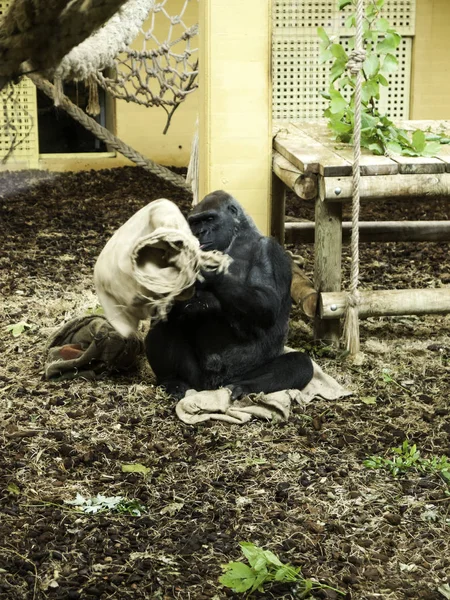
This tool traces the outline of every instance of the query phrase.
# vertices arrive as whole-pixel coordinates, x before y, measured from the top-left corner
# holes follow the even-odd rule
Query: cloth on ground
[[[291,402],[295,401],[301,405],[306,405],[316,398],[328,400],[335,400],[353,394],[342,386],[332,377],[326,374],[317,363],[313,362],[313,378],[303,390],[284,390],[268,394],[254,394],[235,401],[231,400],[231,391],[227,388],[221,388],[217,390],[197,392],[189,389],[184,398],[179,401],[176,407],[176,413],[180,420],[188,424],[194,424],[210,420],[218,420],[238,424],[243,424],[255,417],[273,421],[288,420],[290,413]]]
[[[98,296],[107,318],[117,331],[124,336],[132,335],[137,329],[141,319],[161,320],[166,317],[174,301],[186,299],[192,296],[195,280],[202,279],[201,270],[226,270],[232,259],[218,251],[202,251],[198,241],[192,233],[186,220],[177,206],[167,199],[158,199],[142,208],[117,230],[100,253],[94,269],[94,281]]]
[[[119,334],[103,316],[92,316],[78,317],[73,319],[64,325],[49,339],[46,350],[45,365],[45,378],[52,380],[59,380],[79,378],[93,379],[102,374],[131,369],[135,364],[138,356],[143,350],[142,340],[135,335],[125,338]]]

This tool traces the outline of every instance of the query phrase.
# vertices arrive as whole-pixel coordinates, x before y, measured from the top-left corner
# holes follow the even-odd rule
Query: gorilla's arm
[[[278,317],[283,299],[290,288],[291,276],[291,271],[289,259],[275,240],[268,238],[261,238],[249,248],[248,243],[243,242],[242,249],[238,256],[234,256],[232,251],[233,262],[228,273],[208,280],[209,286],[220,302],[223,311],[252,322],[261,327],[269,327],[275,323]]]

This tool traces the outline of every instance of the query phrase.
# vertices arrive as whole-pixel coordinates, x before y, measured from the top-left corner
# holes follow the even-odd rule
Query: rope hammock
[[[360,300],[358,288],[359,274],[359,223],[360,201],[360,169],[361,147],[361,124],[362,102],[363,64],[366,56],[363,45],[364,0],[356,0],[356,26],[355,49],[351,52],[347,67],[352,75],[356,75],[354,124],[353,141],[353,150],[354,154],[353,169],[352,218],[351,241],[351,259],[350,282],[345,316],[343,333],[347,351],[352,355],[356,354],[360,347],[359,324],[359,312],[358,307]]]
[[[84,81],[89,87],[89,101],[86,112],[94,116],[99,115],[98,84],[115,97],[147,107],[160,106],[167,112],[166,134],[175,110],[197,87],[198,61],[191,57],[197,52],[190,41],[198,34],[198,24],[188,27],[183,19],[191,0],[184,0],[178,15],[171,15],[166,8],[167,0],[43,0],[14,0],[0,24],[0,91],[13,79],[28,73],[34,83],[81,124],[115,149],[158,176],[186,189],[186,184],[181,176],[149,160],[122,142],[73,104],[63,94],[63,81]],[[13,121],[21,100],[15,96],[14,87],[10,85],[1,92],[4,118],[2,129],[11,141],[5,160],[29,133],[21,128],[20,135]],[[133,49],[129,46],[140,33],[143,39],[142,50]],[[44,78],[54,78],[54,87]],[[155,31],[161,32],[163,36],[160,40]]]

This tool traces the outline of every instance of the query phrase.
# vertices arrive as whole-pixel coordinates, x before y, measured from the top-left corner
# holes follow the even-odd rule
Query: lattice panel
[[[329,88],[329,79],[330,63],[319,65],[319,42],[317,34],[317,27],[324,27],[328,33],[338,35],[347,51],[348,43],[346,36],[352,33],[342,26],[345,20],[341,11],[337,11],[338,0],[274,0],[273,15],[273,39],[272,62],[273,84],[273,119],[278,122],[282,121],[321,118],[328,102],[320,95]],[[399,71],[390,77],[390,87],[381,89],[380,109],[392,118],[409,118],[409,105],[412,37],[403,37],[401,44],[396,53],[399,64]],[[415,22],[415,0],[386,0],[383,14],[403,36],[413,34]]]
[[[11,99],[4,101],[9,91],[8,89],[1,92],[0,105],[0,109],[2,113],[0,133],[0,158],[2,158],[7,154],[11,144],[11,138],[5,126],[7,119],[11,121],[10,132],[17,135],[17,141],[21,142],[15,149],[13,153],[8,159],[8,163],[15,159],[21,162],[27,162],[29,166],[37,166],[39,151],[38,146],[37,123],[36,96],[36,90],[34,85],[29,79],[24,78],[18,85],[14,86],[14,93]]]
[[[16,160],[30,167],[37,166],[39,156],[37,126],[37,111],[36,90],[34,85],[28,78],[24,78],[19,84],[14,86],[14,93],[8,87],[0,93],[0,159],[7,155],[11,144],[11,138],[5,126],[6,122],[12,118],[10,132],[17,135],[17,140],[21,142],[8,159],[7,168]],[[0,0],[0,19],[5,15],[13,0]]]

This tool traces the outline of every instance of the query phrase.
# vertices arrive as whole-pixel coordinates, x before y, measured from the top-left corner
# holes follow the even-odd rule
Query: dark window
[[[42,92],[37,90],[39,154],[68,153],[78,153],[107,152],[106,145],[59,107],[55,107],[53,101]],[[75,104],[84,110],[87,108],[89,91],[83,82],[65,82],[64,87],[64,94]],[[105,91],[99,87],[99,101],[101,113],[94,119],[104,127],[106,122],[105,97]]]

